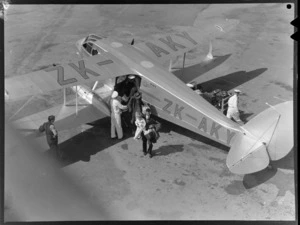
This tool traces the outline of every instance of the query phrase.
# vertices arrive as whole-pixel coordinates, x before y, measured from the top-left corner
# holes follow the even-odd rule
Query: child
[[[137,127],[134,138],[135,140],[140,138],[141,131],[142,133],[145,130],[146,122],[144,118],[142,116],[141,112],[137,111],[135,114],[136,118],[135,123],[136,127]]]

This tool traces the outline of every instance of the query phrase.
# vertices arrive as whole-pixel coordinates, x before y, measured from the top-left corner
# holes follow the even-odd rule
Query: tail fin
[[[266,168],[271,160],[278,160],[287,155],[294,145],[293,138],[293,102],[290,101],[279,104],[264,111],[259,114],[242,127],[246,133],[242,134],[239,134],[235,139],[228,154],[226,164],[231,172],[239,174],[246,174],[256,172]]]

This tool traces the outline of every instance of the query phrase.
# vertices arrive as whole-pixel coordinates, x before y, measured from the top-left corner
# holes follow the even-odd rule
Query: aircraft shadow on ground
[[[254,113],[247,113],[242,110],[239,110],[240,114],[240,118],[244,123],[248,122],[248,118],[252,116]]]
[[[294,169],[295,155],[294,146],[291,150],[286,156],[279,160],[275,161],[271,161],[271,163],[272,167],[276,168],[292,170]]]
[[[78,134],[67,140],[59,144],[59,149],[64,153],[65,159],[60,161],[60,165],[64,167],[79,161],[83,161],[88,162],[91,156],[120,142],[133,137],[132,129],[127,127],[123,127],[124,138],[120,140],[116,139],[111,139],[110,134],[110,119],[111,118],[107,117],[89,124],[94,126],[93,127],[83,132]],[[162,128],[159,132],[168,133],[171,131],[175,132],[193,139],[223,150],[228,152],[229,148],[228,147],[214,141],[210,140],[210,139],[193,132],[179,126],[157,117],[153,116],[156,119],[162,124]],[[158,149],[154,149],[153,152],[156,156],[162,155],[166,155],[174,153],[183,151],[183,145],[167,145],[169,146],[164,146]],[[48,149],[44,154],[49,157],[55,157],[55,153]]]
[[[204,143],[228,152],[230,148],[222,144],[212,140],[206,137],[194,132],[180,126],[176,124],[170,122],[166,120],[153,116],[155,119],[161,123],[161,128],[159,132],[164,133],[169,133],[172,131],[173,131],[182,135],[190,138]]]
[[[216,89],[220,89],[226,91],[232,90],[234,88],[255,78],[263,73],[268,69],[266,68],[259,68],[261,69],[256,69],[248,72],[244,71],[239,71],[220,77],[201,83],[201,87],[202,86],[204,90],[209,92],[214,90]]]
[[[245,175],[243,179],[243,184],[246,189],[250,189],[259,185],[266,182],[268,180],[272,178],[277,173],[278,169],[286,169],[293,170],[294,168],[294,147],[286,156],[279,160],[275,161],[271,161],[272,168],[271,169],[267,168],[261,171],[254,173]]]
[[[190,82],[196,78],[218,66],[228,59],[231,55],[232,54],[226,54],[228,55],[220,56],[214,56],[216,57],[212,60],[207,62],[204,61],[198,64],[190,66],[185,67],[184,69],[180,69],[172,72],[172,73],[186,83]]]
[[[65,159],[59,161],[62,167],[72,164],[79,161],[90,161],[90,156],[95,154],[116,144],[128,138],[132,137],[132,134],[130,130],[125,128],[123,130],[124,135],[122,140],[116,139],[111,139],[110,134],[110,117],[107,117],[89,124],[94,126],[93,127],[83,132],[76,135],[60,144],[59,145],[59,149],[64,153]],[[55,157],[55,153],[48,150],[45,154],[51,157]]]
[[[277,168],[274,168],[272,169],[267,168],[263,170],[255,173],[245,175],[243,179],[243,184],[246,189],[250,189],[255,187],[261,184],[266,182],[268,180],[272,178],[277,172]]]
[[[162,146],[157,149],[154,149],[153,152],[153,156],[162,156],[162,155],[164,156],[178,152],[182,152],[184,149],[183,145],[168,145],[166,146]]]

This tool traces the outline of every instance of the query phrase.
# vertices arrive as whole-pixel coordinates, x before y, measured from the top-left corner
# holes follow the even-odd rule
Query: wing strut
[[[187,53],[184,53],[183,60],[182,73],[182,77],[184,73],[185,60],[186,54]]]
[[[28,104],[35,96],[34,95],[32,96],[18,109],[8,120],[9,121],[14,117]]]
[[[172,72],[172,59],[170,59],[169,70],[169,72]]]
[[[66,88],[63,89],[64,101],[64,106],[66,106]]]
[[[96,81],[92,89],[93,92],[96,88],[98,84],[98,81]]]
[[[78,93],[77,84],[76,86],[76,94],[75,92],[76,98],[76,117],[78,114],[78,95],[77,91]]]

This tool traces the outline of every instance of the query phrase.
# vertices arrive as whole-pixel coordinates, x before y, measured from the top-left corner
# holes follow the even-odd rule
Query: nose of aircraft
[[[78,40],[75,45],[76,45],[76,47],[80,53],[81,51],[82,43],[84,42],[85,38]]]

